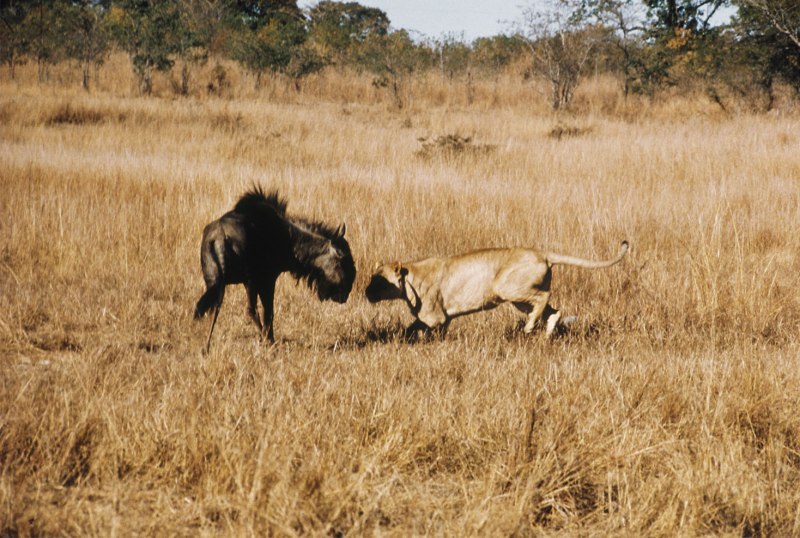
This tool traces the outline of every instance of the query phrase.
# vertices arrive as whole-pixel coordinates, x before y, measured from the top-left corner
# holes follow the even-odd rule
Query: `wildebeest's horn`
[[[336,235],[339,237],[344,237],[344,236],[346,232],[346,225],[347,224],[343,223],[337,227],[336,231]]]

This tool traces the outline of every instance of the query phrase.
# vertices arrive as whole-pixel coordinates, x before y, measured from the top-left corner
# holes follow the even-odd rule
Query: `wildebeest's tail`
[[[225,272],[224,239],[208,239],[204,238],[201,250],[201,265],[203,274],[208,288],[197,302],[194,314],[194,319],[200,319],[212,308],[220,308],[224,295],[225,281],[224,276]]]
[[[220,283],[210,286],[197,302],[194,314],[194,319],[201,319],[211,308],[219,305],[220,287],[223,284]]]
[[[590,260],[554,253],[547,253],[546,257],[549,265],[557,265],[557,264],[574,266],[589,269],[594,269],[610,267],[620,262],[624,257],[629,247],[628,242],[624,240],[621,245],[620,250],[615,258],[608,260],[598,261]]]

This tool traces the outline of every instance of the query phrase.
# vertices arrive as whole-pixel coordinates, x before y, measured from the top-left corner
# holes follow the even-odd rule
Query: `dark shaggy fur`
[[[213,308],[214,315],[206,347],[208,351],[215,323],[224,298],[225,285],[243,283],[248,295],[248,314],[263,334],[273,341],[273,305],[276,280],[281,273],[288,272],[298,279],[305,281],[310,289],[315,289],[320,300],[333,300],[342,304],[347,300],[355,278],[355,266],[349,246],[344,237],[345,227],[333,228],[321,223],[286,215],[287,203],[274,191],[267,194],[259,187],[255,187],[239,198],[233,209],[204,228],[201,247],[201,266],[207,289],[196,305],[195,318],[199,319]],[[263,324],[257,312],[257,296],[261,299],[263,311]]]

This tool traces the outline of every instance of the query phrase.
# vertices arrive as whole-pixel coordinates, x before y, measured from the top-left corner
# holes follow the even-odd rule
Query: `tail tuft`
[[[219,299],[219,291],[218,286],[213,286],[208,288],[198,301],[195,308],[194,315],[194,319],[198,320],[202,318],[212,307],[216,307]]]

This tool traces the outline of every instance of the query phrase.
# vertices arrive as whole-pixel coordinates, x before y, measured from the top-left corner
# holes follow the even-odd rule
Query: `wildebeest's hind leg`
[[[257,290],[252,282],[245,282],[245,286],[247,294],[248,304],[247,311],[248,315],[257,327],[260,334],[263,333],[262,324],[257,311]]]
[[[274,294],[277,277],[268,276],[258,283],[258,293],[261,300],[264,316],[262,334],[265,334],[270,342],[274,342],[273,322],[274,316]]]
[[[225,285],[219,285],[218,301],[214,307],[214,313],[206,344],[205,352],[208,353],[210,349],[210,345],[211,339],[213,332],[218,316],[220,310],[223,302],[225,290]]]

